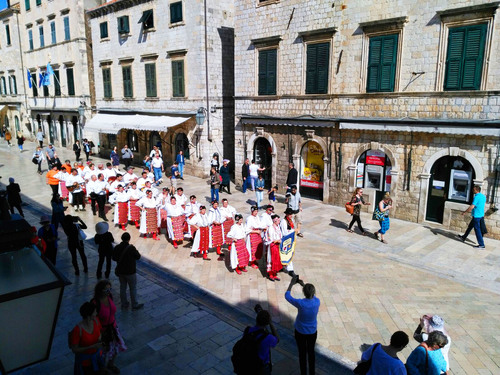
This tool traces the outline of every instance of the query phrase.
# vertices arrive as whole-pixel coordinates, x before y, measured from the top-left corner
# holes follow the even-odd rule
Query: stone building
[[[431,222],[450,230],[463,231],[468,224],[461,214],[472,201],[472,185],[480,185],[487,198],[486,223],[491,236],[500,238],[500,216],[497,211],[498,202],[500,135],[500,28],[497,12],[500,2],[480,0],[425,0],[418,2],[389,0],[382,5],[372,1],[324,1],[236,0],[235,11],[235,143],[238,167],[247,156],[265,166],[268,184],[285,185],[289,161],[294,162],[299,172],[299,189],[303,195],[319,199],[326,203],[342,205],[349,200],[356,187],[364,188],[365,200],[377,203],[385,191],[389,191],[396,205],[390,216],[416,222]]]
[[[233,2],[228,0],[209,2],[206,12],[203,1],[172,0],[168,1],[150,0],[119,0],[110,2],[88,11],[92,39],[96,96],[95,115],[85,127],[85,134],[98,140],[101,154],[107,157],[114,145],[121,149],[126,143],[134,152],[135,163],[139,164],[155,145],[161,146],[164,162],[170,166],[180,149],[186,156],[185,172],[201,176],[207,176],[213,153],[222,157],[234,160],[234,107],[233,58],[234,48],[233,23]],[[205,117],[201,125],[197,125],[196,115]]]
[[[18,1],[11,1],[10,6],[0,10],[0,127],[6,126],[10,131],[14,139],[16,133],[24,130],[23,124],[27,119],[27,113],[25,103],[25,99],[24,82],[25,76],[21,62],[23,58],[21,51],[21,47],[18,29],[19,21],[19,8],[20,6]]]
[[[40,127],[45,135],[46,141],[61,147],[71,147],[74,141],[82,136],[81,128],[91,113],[91,86],[89,70],[89,49],[85,16],[85,9],[99,5],[104,0],[23,0],[20,7],[20,30],[24,69],[23,76],[30,72],[31,88],[26,76],[25,87],[30,120],[29,131],[35,135]],[[55,73],[49,77],[50,85],[39,85],[46,73],[48,63]]]

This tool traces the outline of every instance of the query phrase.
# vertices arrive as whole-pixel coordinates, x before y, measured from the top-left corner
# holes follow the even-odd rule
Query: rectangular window
[[[327,43],[308,44],[307,47],[306,76],[306,94],[324,94],[328,93],[329,65],[330,43],[326,42]]]
[[[6,39],[6,43],[7,45],[11,45],[11,42],[10,29],[9,25],[5,25]]]
[[[103,22],[101,23],[100,24],[100,37],[101,39],[108,38],[108,24],[107,22]]]
[[[117,19],[118,25],[118,33],[121,34],[127,34],[130,32],[129,21],[129,17],[127,16],[122,16]]]
[[[41,5],[41,0],[36,0],[36,5],[39,6]]]
[[[26,11],[29,11],[30,9],[30,0],[25,0],[25,7]]]
[[[259,52],[258,92],[259,95],[276,95],[276,84],[277,62],[277,49],[272,49],[270,50],[263,50]]]
[[[183,20],[182,7],[182,3],[181,1],[179,2],[171,3],[170,6],[170,23],[175,23],[184,21]]]
[[[132,75],[131,67],[132,66],[123,66],[122,68],[123,84],[123,96],[127,98],[129,98],[133,97]]]
[[[153,10],[147,10],[145,11],[144,11],[138,23],[142,23],[143,25],[143,29],[145,30],[150,29],[154,27],[154,23]]]
[[[63,18],[64,27],[65,41],[69,41],[70,39],[70,27],[69,18],[68,16]]]
[[[51,36],[51,42],[52,44],[56,44],[56,30],[55,23],[53,20],[50,24]]]
[[[102,69],[104,98],[112,98],[112,92],[111,77],[111,73],[110,68],[106,68]]]
[[[54,84],[54,95],[57,96],[61,96],[61,92],[60,79],[59,70],[54,70],[54,78],[53,76]]]
[[[396,70],[398,39],[398,34],[393,34],[389,35],[371,37],[369,43],[367,82],[366,92],[394,92]]]
[[[44,31],[43,26],[39,26],[40,45],[40,49],[41,48],[45,46],[44,41]]]
[[[7,88],[6,81],[5,77],[1,77],[0,81],[1,83],[0,89],[0,93],[3,95],[7,95]]]
[[[156,74],[156,64],[154,63],[149,63],[145,65],[146,89],[146,96],[149,97],[156,97],[157,95]]]
[[[172,63],[172,81],[173,93],[173,97],[185,97],[184,76],[184,60],[173,60]]]
[[[32,83],[32,87],[33,97],[38,97],[38,91],[36,71],[34,72],[29,72],[31,73]]]
[[[75,95],[74,76],[73,72],[73,68],[67,68],[66,71],[67,78],[68,94],[69,96],[73,96]]]
[[[29,50],[33,50],[34,49],[33,38],[33,34],[32,30],[28,30],[29,47]]]
[[[50,86],[46,85],[41,86],[43,87],[43,95],[44,97],[48,97],[49,95],[49,87]],[[42,76],[45,77],[46,72],[42,72]]]
[[[487,28],[487,24],[458,27],[449,29],[448,43],[444,84],[444,90],[479,90],[481,86],[481,80],[484,56]]]
[[[9,77],[10,90],[11,94],[16,95],[17,93],[17,84],[16,77],[13,75]]]

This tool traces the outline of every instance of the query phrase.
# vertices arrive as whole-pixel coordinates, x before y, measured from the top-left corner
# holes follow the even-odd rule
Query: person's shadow
[[[438,228],[436,228],[428,226],[424,226],[424,228],[428,229],[432,233],[437,236],[438,235],[439,235],[455,240],[459,242],[462,242],[458,237],[456,234],[452,233],[449,231]]]
[[[348,227],[347,223],[334,219],[330,219],[331,221],[329,225],[338,228],[343,229],[347,229]]]

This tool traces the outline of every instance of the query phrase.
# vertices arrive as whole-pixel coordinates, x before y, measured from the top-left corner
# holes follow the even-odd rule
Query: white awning
[[[105,114],[99,113],[88,121],[83,130],[87,131],[111,134],[117,134],[122,129],[129,129],[149,131],[166,131],[171,127],[179,125],[191,118],[188,116],[171,116],[131,115]]]
[[[384,131],[407,132],[417,132],[443,134],[465,135],[488,136],[500,136],[500,128],[496,128],[491,126],[483,126],[475,124],[459,126],[441,125],[410,125],[396,124],[362,123],[339,122],[340,129],[348,129],[372,131]]]

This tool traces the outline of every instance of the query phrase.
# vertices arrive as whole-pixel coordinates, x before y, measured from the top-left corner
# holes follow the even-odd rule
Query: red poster
[[[306,187],[321,189],[323,188],[323,182],[300,179],[300,185]]]
[[[366,164],[373,165],[385,166],[385,157],[375,156],[371,156],[367,155],[366,158]]]

